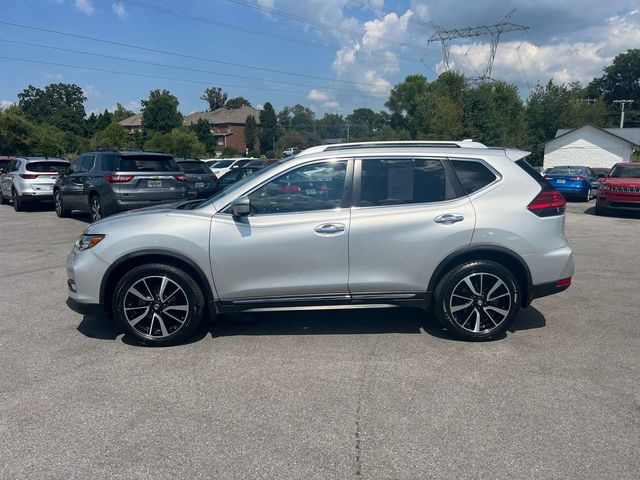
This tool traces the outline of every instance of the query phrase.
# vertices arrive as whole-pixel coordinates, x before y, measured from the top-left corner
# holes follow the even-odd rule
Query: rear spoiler
[[[524,158],[531,154],[531,152],[515,149],[513,149],[505,148],[505,153],[507,157],[511,160],[515,162],[516,161]]]

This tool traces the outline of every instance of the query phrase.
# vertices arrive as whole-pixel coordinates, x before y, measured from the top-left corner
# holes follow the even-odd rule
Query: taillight
[[[548,189],[543,189],[532,201],[527,208],[539,217],[545,217],[561,215],[564,213],[566,202],[564,196],[558,191],[549,187]]]
[[[577,176],[575,177],[571,177],[570,180],[573,181],[586,181],[587,179],[585,177],[581,176]]]
[[[570,277],[556,281],[556,287],[560,288],[563,287],[567,287],[571,285],[572,278]]]
[[[135,176],[129,175],[107,175],[106,177],[105,175],[105,180],[109,183],[126,183],[131,181],[134,177]]]
[[[544,176],[544,179],[548,181],[553,179],[551,178],[553,177],[548,176]]]
[[[174,175],[174,177],[177,181],[182,182],[186,182],[187,180],[187,176],[183,174],[178,174],[180,175]]]
[[[39,175],[35,174],[20,174],[19,176],[24,179],[30,180],[38,178]]]

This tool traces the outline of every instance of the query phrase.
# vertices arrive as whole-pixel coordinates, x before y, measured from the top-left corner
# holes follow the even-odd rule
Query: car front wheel
[[[64,207],[63,199],[60,190],[55,190],[54,194],[55,210],[58,217],[63,218],[68,217],[71,211]]]
[[[16,212],[19,212],[24,210],[24,206],[22,201],[16,190],[12,190],[12,199],[13,207]]]
[[[96,222],[104,217],[104,212],[102,204],[100,197],[95,193],[90,199],[89,204],[90,202],[90,213],[92,222]]]
[[[114,316],[126,332],[133,336],[138,343],[153,346],[166,346],[180,343],[189,338],[201,322],[205,302],[201,289],[189,274],[174,266],[162,264],[150,264],[136,267],[123,276],[116,286],[113,302]]]
[[[464,340],[477,341],[494,338],[504,333],[515,319],[519,310],[520,298],[520,289],[514,276],[508,269],[497,263],[484,260],[478,260],[465,263],[456,267],[444,276],[438,284],[434,292],[434,313],[442,325],[453,335]]]

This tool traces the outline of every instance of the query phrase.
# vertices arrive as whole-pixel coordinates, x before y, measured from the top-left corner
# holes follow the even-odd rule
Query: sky
[[[199,98],[207,86],[222,87],[231,97],[244,96],[257,108],[270,101],[277,110],[299,103],[312,108],[319,116],[325,113],[347,114],[359,106],[381,111],[392,87],[408,75],[419,73],[432,80],[445,69],[439,42],[427,43],[438,28],[447,29],[497,23],[514,8],[510,21],[530,29],[502,34],[491,77],[517,84],[523,99],[537,83],[578,81],[588,84],[618,54],[640,46],[640,0],[394,0],[118,0],[0,0],[0,107],[17,101],[17,94],[30,84],[41,88],[50,83],[74,83],[81,86],[87,98],[86,113],[113,110],[118,102],[135,112],[152,89],[167,89],[179,98],[182,114],[204,110],[208,105]],[[488,37],[451,42],[450,67],[474,77],[486,64],[489,53]]]

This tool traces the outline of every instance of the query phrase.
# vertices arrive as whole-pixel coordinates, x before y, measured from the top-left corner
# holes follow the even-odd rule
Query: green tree
[[[245,141],[246,147],[250,150],[254,150],[258,136],[258,126],[254,116],[252,115],[247,115],[245,122]]]
[[[84,104],[86,98],[81,87],[71,84],[58,83],[47,85],[43,90],[30,85],[18,95],[20,107],[25,114],[35,122],[51,124],[63,130],[79,134],[85,134],[85,113]]]
[[[269,151],[273,151],[276,142],[280,136],[280,132],[276,115],[273,107],[270,102],[266,102],[259,116],[260,126],[259,132],[260,146],[262,152],[265,153]]]
[[[291,111],[290,107],[286,106],[277,114],[277,121],[281,128],[285,131],[291,129]]]
[[[121,104],[117,103],[114,111],[112,114],[112,121],[118,122],[126,118],[133,116],[135,113],[132,111],[126,108]]]
[[[228,94],[219,87],[212,87],[210,88],[206,88],[203,94],[200,98],[205,101],[209,104],[209,111],[213,111],[224,107],[226,102],[228,98]]]
[[[124,128],[116,122],[113,122],[96,135],[97,146],[107,147],[119,150],[131,146],[132,142]]]
[[[391,111],[390,123],[392,128],[397,129],[404,129],[409,131],[414,138],[417,134],[419,125],[416,122],[416,112],[420,97],[427,93],[429,85],[426,78],[422,75],[417,74],[407,76],[403,82],[395,86],[391,91],[389,99],[384,105]]]
[[[146,139],[144,143],[144,150],[158,152],[171,153],[174,147],[173,139],[171,135],[167,133],[164,134],[157,131],[150,131],[146,133]]]
[[[346,136],[346,122],[342,115],[326,113],[318,122],[318,127],[320,138],[326,139],[327,138],[342,138]]]
[[[410,133],[408,130],[400,129],[395,129],[388,125],[384,125],[380,130],[376,132],[373,138],[378,141],[398,141],[411,140],[412,138]]]
[[[32,150],[33,154],[36,155],[52,157],[62,157],[66,153],[65,148],[65,132],[53,125],[44,123],[36,126],[34,133],[34,144]]]
[[[225,108],[230,109],[235,109],[243,107],[243,106],[252,107],[251,103],[248,100],[241,96],[230,99],[225,102]]]
[[[162,133],[168,133],[173,129],[178,127],[182,124],[183,116],[178,110],[179,100],[167,90],[151,90],[148,100],[141,100],[143,115],[143,126],[145,129],[156,130]]]
[[[18,156],[19,155],[30,155],[34,140],[33,141],[35,126],[33,123],[24,113],[19,107],[15,105],[0,111],[0,146],[3,154]]]
[[[276,144],[275,152],[275,156],[281,157],[283,152],[286,148],[293,147],[299,149],[304,149],[313,146],[321,144],[321,139],[317,134],[310,132],[306,132],[294,130],[289,130],[283,134]]]
[[[292,115],[290,127],[291,129],[309,133],[316,132],[316,122],[315,113],[311,109],[300,104],[297,104],[291,108]]]
[[[357,108],[349,115],[345,119],[349,126],[349,134],[350,138],[359,139],[368,139],[381,129],[381,128],[389,123],[389,115],[385,112],[376,113],[371,108]]]
[[[97,131],[103,130],[109,126],[114,120],[112,114],[106,109],[96,117],[95,127]]]
[[[184,128],[178,128],[173,130],[170,134],[172,138],[172,146],[171,153],[177,157],[186,158],[202,158],[206,155],[205,147],[199,140],[197,134],[192,129]]]
[[[211,132],[211,128],[207,120],[200,118],[197,123],[191,125],[190,128],[195,132],[197,136],[199,141],[204,145],[206,153],[211,156],[215,155],[216,149],[216,141],[214,137]]]
[[[225,146],[221,153],[221,158],[235,158],[240,156],[240,152],[236,149],[235,148],[230,146]]]
[[[634,103],[625,107],[625,127],[640,127],[640,49],[629,49],[627,52],[617,55],[613,60],[612,64],[604,68],[604,76],[595,79],[588,85],[587,92],[591,98],[602,97],[607,104],[612,105],[614,100],[625,99],[635,99]],[[615,118],[614,122],[618,117],[618,112],[614,112]]]

